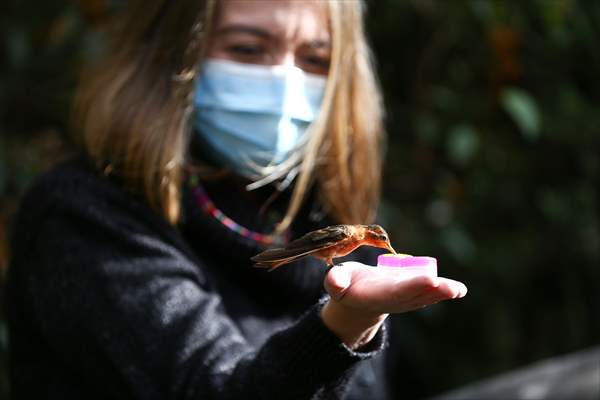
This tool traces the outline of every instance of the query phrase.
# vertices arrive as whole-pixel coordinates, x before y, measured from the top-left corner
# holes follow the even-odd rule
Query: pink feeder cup
[[[429,275],[433,277],[437,277],[437,261],[434,257],[420,256],[413,256],[405,254],[383,254],[378,257],[378,267],[396,267],[400,268],[402,272],[412,276],[423,275]]]

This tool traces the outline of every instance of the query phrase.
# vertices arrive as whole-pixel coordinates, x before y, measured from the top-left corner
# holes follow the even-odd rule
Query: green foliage
[[[464,166],[474,157],[479,145],[479,140],[477,132],[475,131],[473,127],[467,124],[460,124],[450,129],[448,135],[447,148],[449,160],[455,165]]]
[[[596,107],[600,99],[600,57],[596,45],[599,36],[600,6],[594,1],[537,1],[509,2],[501,0],[439,1],[387,1],[370,1],[369,28],[388,107],[388,145],[383,214],[395,245],[403,252],[436,255],[442,275],[465,281],[470,290],[466,298],[456,303],[441,304],[419,313],[398,317],[393,323],[402,337],[404,362],[401,373],[413,373],[412,386],[399,380],[399,385],[408,398],[425,396],[544,358],[599,343],[600,327],[597,316],[600,309],[600,223],[598,214],[600,158],[600,123]]]
[[[535,141],[538,137],[540,133],[540,119],[538,109],[534,99],[525,91],[517,88],[505,88],[500,97],[500,101],[507,112],[512,118],[525,138],[531,141]]]
[[[393,320],[401,348],[399,371],[412,379],[396,379],[407,399],[422,397],[547,357],[597,344],[600,340],[600,227],[599,222],[600,130],[600,50],[600,2],[593,0],[450,0],[372,0],[368,2],[368,28],[387,105],[388,148],[381,213],[396,248],[403,252],[437,256],[441,274],[466,282],[470,293],[461,301],[441,304]],[[68,122],[68,108],[81,62],[97,55],[102,45],[103,21],[116,1],[8,1],[4,2],[0,14],[0,205],[0,234],[14,212],[16,201],[32,178],[64,152]],[[0,372],[6,348],[0,324]],[[5,378],[0,377],[0,399],[6,390]],[[0,237],[0,266],[4,262]]]

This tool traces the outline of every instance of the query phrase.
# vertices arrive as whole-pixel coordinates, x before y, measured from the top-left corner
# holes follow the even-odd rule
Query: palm
[[[407,278],[401,274],[399,268],[382,267],[374,268],[355,262],[347,262],[342,265],[334,267],[328,274],[325,280],[325,286],[331,297],[342,305],[360,312],[372,314],[403,313],[427,306],[445,300],[462,297],[466,294],[467,288],[463,283],[445,278],[422,276]]]

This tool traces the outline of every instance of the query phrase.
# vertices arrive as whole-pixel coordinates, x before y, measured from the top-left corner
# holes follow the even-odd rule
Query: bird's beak
[[[391,250],[389,251],[393,254],[397,254],[397,253],[392,247],[390,243],[388,243],[390,242],[386,243],[386,249]]]

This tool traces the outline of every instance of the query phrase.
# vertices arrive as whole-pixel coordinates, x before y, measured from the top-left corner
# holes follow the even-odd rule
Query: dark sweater
[[[386,395],[381,353],[385,340],[385,329],[360,351],[351,351],[322,323],[319,313],[325,295],[322,289],[324,265],[308,258],[271,272],[252,268],[248,258],[261,250],[255,243],[236,234],[201,212],[189,194],[185,194],[183,222],[175,228],[113,180],[95,172],[87,163],[81,160],[62,165],[40,178],[24,199],[15,226],[12,257],[7,286],[7,296],[10,343],[10,374],[14,399],[85,399],[384,399]],[[245,199],[235,186],[220,182],[207,185],[207,191],[224,212],[248,227],[261,228],[258,206],[264,202]],[[324,221],[311,222],[307,209],[292,230],[292,237],[322,225]],[[364,262],[374,263],[373,253]]]

